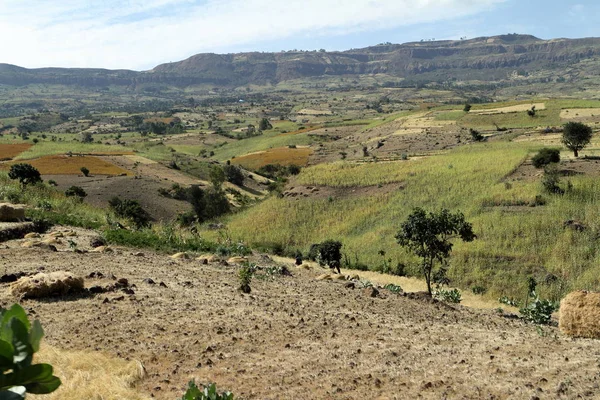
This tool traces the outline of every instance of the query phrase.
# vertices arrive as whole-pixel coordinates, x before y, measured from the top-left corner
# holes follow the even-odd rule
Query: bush
[[[471,109],[472,108],[471,104],[467,103],[466,103],[463,109],[463,111],[468,113]]]
[[[482,141],[484,138],[484,136],[478,131],[471,128],[469,131],[473,140],[476,141]]]
[[[180,400],[234,400],[233,394],[229,392],[218,393],[217,389],[215,384],[204,386],[202,390],[198,388],[194,381],[190,381],[186,392]]]
[[[460,291],[457,289],[448,290],[444,289],[439,289],[435,291],[434,290],[433,297],[445,302],[450,303],[460,303],[462,299]]]
[[[548,164],[544,169],[544,174],[541,182],[543,187],[546,192],[553,194],[564,194],[564,190],[559,185],[560,181],[558,168],[557,168],[556,164]]]
[[[522,315],[524,320],[536,324],[546,324],[550,323],[552,313],[558,309],[558,304],[549,300],[542,300],[537,297],[536,296],[535,300],[526,307],[522,308],[519,310]]]
[[[9,178],[13,180],[18,180],[22,186],[26,186],[30,184],[35,184],[42,181],[40,173],[36,168],[29,164],[22,163],[12,165],[8,174]]]
[[[84,189],[78,186],[71,186],[65,191],[65,195],[68,197],[77,197],[81,200],[87,196],[87,194]]]
[[[81,167],[80,170],[86,178],[87,177],[88,177],[90,172],[88,168],[85,167]]]
[[[535,168],[542,168],[552,163],[556,163],[560,162],[560,149],[545,148],[541,148],[538,152],[532,159],[532,163]]]
[[[471,290],[472,290],[473,294],[480,295],[484,294],[488,291],[487,290],[485,287],[481,286],[473,286]]]
[[[254,273],[254,268],[250,265],[246,265],[241,268],[238,273],[239,281],[240,285],[239,290],[247,294],[251,292],[250,284]]]
[[[113,197],[109,202],[110,208],[114,211],[117,216],[131,220],[138,229],[148,226],[150,223],[150,216],[137,201],[127,199],[123,200],[118,197]]]
[[[46,394],[54,392],[61,384],[60,378],[53,376],[53,367],[48,364],[32,364],[34,353],[39,351],[41,339],[45,335],[38,320],[30,323],[24,309],[16,303],[8,310],[0,309],[0,367],[2,374],[0,385],[0,399],[13,400],[24,399],[26,393],[39,394]]]
[[[338,241],[328,240],[316,245],[312,245],[309,253],[309,257],[314,255],[314,259],[321,265],[326,265],[331,268],[335,268],[340,274],[341,258],[341,251],[342,243]]]

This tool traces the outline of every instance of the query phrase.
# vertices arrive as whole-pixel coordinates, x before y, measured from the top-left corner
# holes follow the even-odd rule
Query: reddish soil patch
[[[141,256],[134,256],[134,250],[123,249],[109,254],[77,254],[68,250],[68,245],[59,246],[59,252],[21,248],[18,240],[0,250],[4,273],[66,270],[85,277],[96,271],[126,279],[134,286],[133,293],[102,294],[86,298],[68,298],[49,301],[25,300],[21,302],[26,309],[40,319],[47,333],[46,342],[59,348],[79,350],[101,350],[118,357],[141,360],[148,374],[140,389],[159,399],[172,399],[181,397],[188,380],[195,377],[199,382],[212,382],[244,399],[463,399],[594,398],[598,392],[596,374],[600,341],[558,337],[558,328],[545,327],[541,336],[535,326],[501,316],[495,311],[481,311],[404,297],[382,290],[376,298],[360,289],[346,288],[344,281],[315,281],[318,271],[292,270],[294,275],[252,280],[252,294],[243,296],[238,290],[238,267],[174,259],[147,251]],[[0,301],[3,307],[14,302],[5,284],[1,286]],[[271,262],[255,258],[263,267]],[[90,241],[80,235],[73,241]],[[149,277],[157,284],[145,283]]]
[[[32,147],[32,144],[24,143],[18,144],[0,144],[0,160],[8,160],[12,159]]]
[[[98,157],[92,156],[79,156],[53,155],[51,156],[46,156],[35,159],[14,161],[0,165],[0,169],[9,169],[11,165],[22,162],[30,164],[40,171],[41,175],[82,175],[81,168],[84,167],[90,171],[90,174],[115,176],[120,175],[133,175],[130,171],[119,167]]]

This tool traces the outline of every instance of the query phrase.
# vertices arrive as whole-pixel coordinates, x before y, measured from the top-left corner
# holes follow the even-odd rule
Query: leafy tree
[[[227,181],[239,186],[242,186],[244,182],[244,175],[242,171],[238,166],[228,164],[230,165],[223,166],[223,170],[225,174]]]
[[[150,216],[137,201],[127,199],[123,200],[118,197],[113,197],[109,202],[109,206],[115,213],[119,217],[130,219],[138,229],[140,228],[147,227],[150,223]]]
[[[209,173],[209,177],[211,182],[213,186],[216,190],[220,190],[222,185],[226,178],[225,173],[222,168],[218,166],[214,166],[210,171]]]
[[[536,114],[536,110],[535,105],[533,105],[530,110],[527,110],[527,113],[530,117],[534,117]]]
[[[427,212],[420,208],[415,208],[402,225],[400,230],[395,237],[400,245],[407,248],[414,254],[422,259],[421,266],[426,281],[429,294],[432,295],[431,280],[436,262],[446,265],[452,249],[453,244],[450,239],[459,238],[466,242],[470,242],[476,238],[471,224],[466,221],[463,214],[459,212],[454,214],[444,208],[438,212]]]
[[[273,128],[272,124],[270,122],[267,118],[262,118],[259,123],[259,130],[262,131],[269,130]]]
[[[320,265],[327,265],[331,268],[335,268],[339,274],[340,273],[341,259],[341,254],[342,242],[332,240],[328,240],[317,245],[316,250],[316,258]]]
[[[560,149],[545,148],[541,148],[538,152],[532,159],[532,163],[535,168],[541,168],[547,165],[552,163],[556,163],[560,162]]]
[[[41,339],[45,336],[42,327],[37,319],[32,324],[28,319],[24,309],[16,303],[9,309],[0,309],[0,370],[2,374],[0,378],[0,399],[13,400],[25,399],[26,393],[37,394],[46,394],[54,392],[61,384],[60,378],[53,376],[53,367],[48,364],[33,364],[34,353],[39,351]]]
[[[8,174],[9,178],[14,180],[18,179],[22,186],[26,186],[29,184],[35,184],[42,181],[40,173],[36,168],[29,164],[25,163],[21,163],[12,165]]]
[[[472,106],[470,105],[472,104],[466,103],[464,107],[463,111],[467,113],[471,110]]]
[[[203,190],[197,186],[192,186],[188,191],[188,200],[192,206],[199,222],[203,222],[223,215],[230,211],[230,204],[225,194],[221,189],[217,189],[213,187],[206,190]]]
[[[574,156],[578,158],[578,152],[584,148],[591,141],[592,135],[592,128],[582,123],[576,122],[569,122],[564,125],[563,132],[562,142],[566,147],[574,152]]]
[[[77,197],[82,200],[87,196],[87,194],[84,189],[78,186],[71,186],[65,191],[65,195],[68,197]]]
[[[86,178],[87,177],[89,176],[89,172],[90,172],[88,168],[84,167],[81,167],[80,170]]]

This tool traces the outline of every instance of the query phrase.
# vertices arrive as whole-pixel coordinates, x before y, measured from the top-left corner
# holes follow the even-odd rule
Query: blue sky
[[[546,39],[565,37],[570,38],[600,36],[598,25],[594,17],[600,14],[598,1],[514,0],[117,0],[0,0],[0,61],[31,68],[48,66],[120,68],[147,70],[161,63],[180,60],[201,52],[275,51],[295,49],[312,49],[343,50],[368,46],[383,42],[401,43],[426,39],[453,39],[511,33],[531,34]]]

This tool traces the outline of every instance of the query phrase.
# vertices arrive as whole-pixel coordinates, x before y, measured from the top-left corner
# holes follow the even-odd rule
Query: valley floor
[[[140,254],[134,249],[117,249],[112,253],[75,253],[66,245],[58,245],[59,252],[21,247],[21,239],[2,244],[0,251],[0,273],[67,270],[83,276],[100,271],[105,277],[85,280],[87,286],[105,283],[111,274],[129,280],[135,294],[111,293],[89,297],[42,301],[26,300],[21,302],[30,314],[40,319],[47,335],[44,343],[67,350],[101,351],[120,358],[140,360],[148,374],[137,389],[158,399],[173,399],[181,396],[188,381],[194,377],[200,382],[216,382],[220,389],[227,389],[244,399],[465,399],[598,398],[600,393],[598,368],[600,341],[563,338],[555,327],[545,327],[541,330],[493,310],[479,310],[413,299],[381,290],[378,297],[371,297],[361,289],[345,288],[345,281],[318,281],[314,278],[323,271],[290,268],[294,275],[252,280],[252,294],[241,294],[238,290],[237,267],[214,264],[203,265],[197,260],[180,260],[147,251]],[[79,236],[72,238],[82,250],[88,246],[90,231],[77,230]],[[15,302],[4,283],[0,292],[0,302],[3,307]],[[274,263],[264,257],[255,259],[262,266]],[[156,284],[145,283],[150,277]]]

